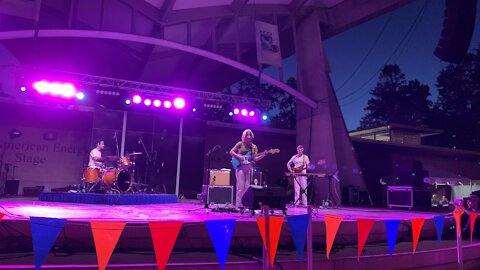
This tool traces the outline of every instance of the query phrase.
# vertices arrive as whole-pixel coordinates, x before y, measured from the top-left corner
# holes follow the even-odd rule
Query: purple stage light
[[[145,99],[144,101],[144,105],[149,106],[153,103],[152,102],[150,99]]]
[[[266,121],[267,119],[268,121],[268,117],[265,113],[263,116],[262,114],[262,120]]]
[[[85,94],[81,92],[79,92],[75,94],[75,97],[80,100],[83,100],[85,98]]]
[[[250,111],[248,115],[251,117],[252,117],[256,114],[255,113],[254,111]]]
[[[248,112],[246,109],[242,109],[241,111],[241,115],[243,116],[247,116]]]
[[[179,109],[183,109],[185,106],[185,100],[182,98],[175,98],[173,102],[175,108]]]
[[[155,101],[154,99],[153,105],[156,107],[160,107],[161,105],[161,101],[157,99]]]
[[[25,92],[26,91],[26,87],[25,86],[21,86],[23,87],[20,87],[20,91]]]
[[[131,104],[131,100],[130,99],[126,99],[125,102],[125,104],[130,105]]]
[[[76,91],[75,87],[71,84],[70,83],[66,83],[64,84],[59,84],[60,86],[60,94],[64,96],[65,97],[69,98],[75,96],[76,92]]]
[[[196,108],[193,108],[192,111],[195,112],[196,112]]]
[[[55,82],[50,82],[43,80],[41,81],[37,81],[33,82],[32,87],[39,93],[44,94],[49,93],[52,95],[57,96],[61,96],[67,98],[69,98],[76,97],[77,91],[73,84],[69,83]]]
[[[139,104],[140,103],[142,99],[139,95],[135,95],[134,97],[133,95],[133,101],[135,104]]]
[[[239,109],[237,108],[235,108],[233,112],[235,115],[239,114]]]
[[[32,87],[38,92],[42,94],[49,92],[48,86],[49,86],[48,82],[41,80],[43,81],[39,81],[33,82]]]
[[[233,116],[233,112],[229,112],[229,116]]]
[[[170,100],[169,102],[168,100],[164,102],[164,107],[167,108],[171,108],[172,104]]]

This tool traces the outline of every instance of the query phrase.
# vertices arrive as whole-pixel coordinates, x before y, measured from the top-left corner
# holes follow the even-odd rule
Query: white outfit
[[[300,187],[306,191],[302,194],[302,198],[301,200],[303,205],[307,207],[307,201],[306,190],[305,190],[307,186],[307,177],[305,176],[295,176],[298,181],[297,183],[294,178],[295,199],[294,203],[298,203],[298,199],[300,195]],[[299,167],[305,168],[300,172],[302,173],[306,173],[307,171],[308,166],[310,162],[308,156],[304,154],[301,155],[303,156],[298,156],[298,154],[296,154],[287,162],[287,166],[290,170],[290,164],[294,163],[294,168],[301,168]]]
[[[96,161],[92,158],[95,157],[99,158],[102,156],[101,151],[96,148],[93,148],[90,153],[88,167],[91,168],[101,168],[101,167],[103,163]]]

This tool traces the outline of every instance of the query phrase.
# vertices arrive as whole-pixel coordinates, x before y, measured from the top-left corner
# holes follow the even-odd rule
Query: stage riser
[[[39,194],[39,200],[43,201],[60,202],[64,202],[88,204],[124,205],[134,205],[157,204],[177,203],[178,200],[176,194],[143,194],[139,193],[131,194],[106,194],[84,193],[65,193],[43,192]]]

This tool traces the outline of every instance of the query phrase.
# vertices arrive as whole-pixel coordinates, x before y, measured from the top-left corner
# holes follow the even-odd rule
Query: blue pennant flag
[[[437,240],[440,241],[442,237],[443,230],[444,224],[444,218],[446,218],[442,215],[438,216],[434,216],[433,220],[437,231]]]
[[[34,253],[35,269],[40,269],[50,250],[62,229],[67,221],[64,219],[59,219],[39,217],[30,217],[30,219],[32,234],[33,249]]]
[[[233,234],[235,223],[236,221],[233,219],[225,219],[223,220],[215,220],[205,221],[206,226],[215,249],[219,262],[221,266],[222,270],[224,269],[229,249],[231,239]]]
[[[390,255],[394,254],[393,253],[397,237],[400,220],[385,220],[385,224],[387,233],[388,242]]]
[[[292,237],[297,251],[298,259],[301,260],[303,259],[303,255],[304,251],[306,237],[307,231],[308,226],[309,216],[308,214],[304,215],[299,215],[295,216],[287,217],[287,219],[291,232]]]

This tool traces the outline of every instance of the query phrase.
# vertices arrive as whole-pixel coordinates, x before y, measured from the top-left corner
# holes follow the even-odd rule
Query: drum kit
[[[113,191],[121,193],[124,192],[133,192],[135,169],[135,160],[137,156],[143,154],[142,152],[133,152],[122,157],[112,156],[106,156],[102,157],[97,161],[104,162],[112,162],[116,163],[116,167],[87,168],[83,172],[83,180],[85,187],[84,192],[92,192],[98,189],[102,189],[106,191]]]

